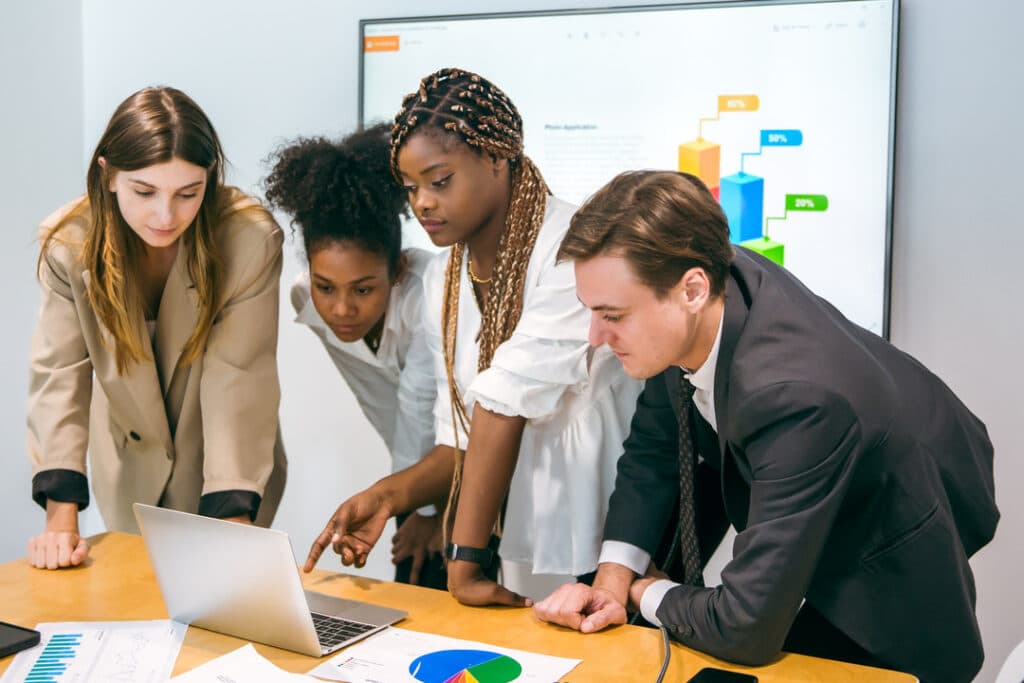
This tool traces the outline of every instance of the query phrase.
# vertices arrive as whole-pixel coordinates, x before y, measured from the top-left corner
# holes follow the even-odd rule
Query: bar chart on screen
[[[749,157],[762,157],[771,148],[795,148],[803,145],[804,135],[802,130],[793,128],[775,129],[760,129],[757,151],[741,152],[738,172],[725,176],[721,176],[721,147],[718,143],[704,138],[705,123],[722,121],[722,114],[754,113],[760,109],[760,96],[752,94],[726,94],[717,96],[718,106],[714,116],[699,119],[697,139],[678,145],[678,170],[700,178],[719,202],[728,221],[731,242],[752,250],[781,265],[785,265],[785,244],[769,237],[769,229],[772,221],[785,221],[790,211],[803,211],[821,212],[828,209],[828,196],[820,194],[786,194],[783,216],[765,217],[765,177],[747,172],[746,163]]]
[[[37,628],[42,634],[39,646],[19,653],[0,683],[155,683],[165,681],[170,675],[187,627],[183,624],[166,620],[152,621],[57,623],[39,624]]]

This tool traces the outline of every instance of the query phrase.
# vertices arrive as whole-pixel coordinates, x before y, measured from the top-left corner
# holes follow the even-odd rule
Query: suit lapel
[[[726,282],[726,297],[723,316],[723,326],[715,377],[714,401],[722,468],[722,494],[728,516],[738,530],[745,529],[749,504],[749,488],[742,476],[729,448],[729,436],[732,432],[727,410],[733,359],[736,347],[749,312],[750,294],[746,283],[734,262]],[[742,258],[741,253],[737,253],[737,258]]]
[[[186,250],[179,245],[177,256],[164,287],[158,312],[156,331],[156,360],[162,381],[163,396],[166,396],[170,389],[179,360],[184,346],[197,326],[199,309],[195,287],[187,268]]]
[[[738,271],[733,266],[727,279],[720,346],[715,375],[714,402],[715,413],[719,431],[719,441],[722,457],[725,459],[729,428],[727,409],[733,358],[739,338],[746,321],[749,310],[749,296],[745,287],[741,288]]]
[[[155,435],[170,451],[171,441],[162,392],[155,362],[150,360],[137,363],[131,363],[124,374],[118,376],[116,381],[122,385],[133,401],[133,407],[147,426],[150,433]],[[116,373],[116,359],[114,359],[114,337],[98,318],[97,324],[104,349],[108,350],[111,356],[111,366]],[[145,325],[145,321],[140,315],[136,322],[137,332],[142,340],[149,340],[149,335]],[[87,291],[91,285],[91,273],[84,270],[82,277]]]

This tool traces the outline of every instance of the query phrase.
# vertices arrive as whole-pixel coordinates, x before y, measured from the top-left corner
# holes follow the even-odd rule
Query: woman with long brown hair
[[[224,155],[210,120],[186,94],[172,88],[154,87],[137,92],[118,105],[87,167],[87,192],[43,221],[38,273],[42,291],[40,313],[32,345],[28,410],[28,450],[33,469],[32,498],[47,510],[45,531],[29,540],[29,559],[35,567],[55,568],[81,564],[89,549],[78,533],[78,511],[89,504],[86,453],[92,487],[105,524],[109,530],[135,530],[132,502],[143,502],[235,521],[270,525],[284,488],[286,462],[278,428],[279,384],[275,359],[282,236],[280,228],[257,200],[224,183]]]
[[[575,207],[551,195],[538,168],[524,152],[522,118],[506,94],[480,75],[446,68],[423,79],[418,90],[405,98],[392,130],[392,171],[408,192],[410,206],[435,245],[449,248],[433,261],[424,276],[426,328],[439,377],[434,450],[417,464],[384,480],[342,504],[314,545],[306,569],[330,543],[346,563],[362,564],[388,516],[445,496],[451,487],[448,587],[465,604],[527,604],[526,599],[493,582],[494,533],[500,536],[500,557],[539,574],[588,574],[596,569],[605,510],[639,387],[608,349],[592,350],[588,343],[589,313],[576,298],[573,270],[554,258]]]

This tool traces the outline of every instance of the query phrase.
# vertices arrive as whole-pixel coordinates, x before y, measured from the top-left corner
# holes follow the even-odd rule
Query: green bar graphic
[[[756,252],[773,261],[779,265],[784,267],[784,245],[765,236],[752,239],[740,243],[740,246]]]

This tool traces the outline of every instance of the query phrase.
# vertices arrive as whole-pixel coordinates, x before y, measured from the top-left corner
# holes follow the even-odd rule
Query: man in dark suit
[[[970,680],[982,665],[983,651],[975,613],[975,588],[968,558],[993,537],[999,515],[994,502],[991,445],[984,426],[937,377],[908,355],[851,322],[784,269],[752,252],[729,246],[727,223],[716,201],[696,177],[671,172],[639,172],[620,175],[588,201],[574,217],[558,257],[575,261],[578,296],[592,311],[591,344],[610,344],[631,376],[647,379],[622,456],[607,518],[600,565],[593,586],[565,585],[534,608],[542,619],[590,632],[625,621],[627,602],[686,645],[732,662],[761,666],[784,650],[910,671],[929,683]],[[731,523],[739,531],[720,586],[703,587],[701,568]],[[675,561],[682,567],[674,582],[659,571]],[[673,540],[669,556],[658,557],[664,538]]]

